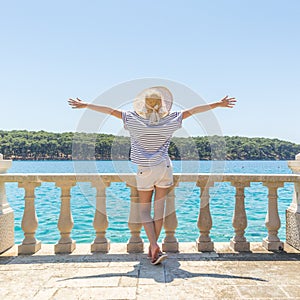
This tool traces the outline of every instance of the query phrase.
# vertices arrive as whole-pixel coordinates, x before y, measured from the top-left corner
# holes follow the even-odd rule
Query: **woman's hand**
[[[68,101],[69,105],[73,108],[75,109],[80,108],[86,108],[88,105],[89,104],[85,102],[79,99],[80,98],[72,99],[70,98]]]
[[[218,106],[221,107],[233,108],[235,104],[236,100],[234,97],[230,98],[229,99],[227,95],[226,97],[225,97],[218,102]]]

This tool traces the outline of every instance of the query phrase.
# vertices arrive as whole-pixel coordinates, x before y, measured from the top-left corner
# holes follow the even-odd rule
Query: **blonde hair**
[[[162,102],[161,99],[157,98],[147,98],[145,100],[145,106],[148,112],[154,111],[158,112],[162,106]],[[150,102],[146,100],[150,100],[151,99],[151,102]]]

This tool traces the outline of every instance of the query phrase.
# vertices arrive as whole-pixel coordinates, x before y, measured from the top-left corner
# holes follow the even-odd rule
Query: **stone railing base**
[[[230,246],[234,251],[241,252],[246,252],[250,251],[250,243],[246,241],[236,241],[232,239],[230,241]]]
[[[3,251],[4,252],[10,248],[15,245],[14,238],[14,212],[11,210],[10,212],[2,214],[0,214],[0,255]]]
[[[18,254],[21,255],[29,255],[34,254],[40,250],[41,248],[41,242],[39,241],[35,242],[37,243],[31,244],[22,244],[18,246]]]
[[[269,241],[266,239],[264,239],[262,243],[262,245],[266,250],[271,251],[283,251],[284,247],[284,246],[283,242],[279,241]]]
[[[175,253],[179,251],[178,248],[179,250],[179,243],[177,242],[173,242],[171,243],[162,243],[162,251],[165,252],[171,252]]]
[[[108,240],[107,242],[101,243],[95,243],[91,244],[91,252],[95,252],[108,253],[110,249],[110,243]]]
[[[144,251],[144,244],[145,243],[141,242],[136,243],[131,242],[127,243],[127,252],[130,253],[143,253]]]
[[[64,253],[71,253],[75,250],[76,246],[76,242],[74,241],[70,242],[72,243],[60,244],[61,243],[55,244],[55,254]]]
[[[206,242],[199,242],[197,239],[196,244],[196,248],[197,248],[199,252],[210,252],[214,251],[214,242],[210,241]]]
[[[299,250],[300,250],[300,214],[295,211],[292,209],[288,208],[286,211],[286,242],[293,247]]]

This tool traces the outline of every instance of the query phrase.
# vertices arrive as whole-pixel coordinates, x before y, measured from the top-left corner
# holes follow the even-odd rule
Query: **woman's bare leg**
[[[168,188],[157,188],[157,186],[155,190],[154,203],[154,223],[156,238],[157,241],[159,237],[162,229],[163,223],[164,214],[165,204],[166,197],[168,192]]]
[[[153,191],[139,191],[139,208],[141,220],[143,224],[144,228],[150,244],[150,249],[151,253],[152,261],[154,261],[159,252],[159,247],[157,243],[156,232],[153,219],[151,217],[151,203]]]
[[[168,190],[168,188],[156,188],[155,190],[154,203],[154,216],[153,221],[156,239],[156,241],[157,241],[160,235],[162,229],[163,223],[165,205],[165,201]],[[151,247],[149,247],[148,257],[152,257]]]

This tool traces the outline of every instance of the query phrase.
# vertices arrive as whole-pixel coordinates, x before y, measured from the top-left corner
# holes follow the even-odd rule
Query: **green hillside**
[[[17,160],[60,160],[81,159],[92,159],[103,160],[118,159],[127,160],[129,156],[130,144],[128,137],[100,134],[70,133],[72,132],[60,133],[55,133],[40,131],[12,130],[14,131],[0,131],[0,151],[6,159],[11,158]],[[173,138],[169,150],[169,154],[172,159],[197,160],[225,159],[228,160],[292,160],[296,154],[300,152],[300,145],[278,139],[238,137],[240,136],[228,137],[213,136],[211,137],[205,137]]]

